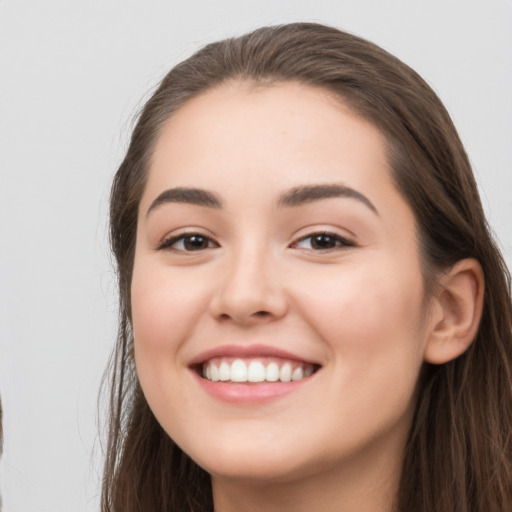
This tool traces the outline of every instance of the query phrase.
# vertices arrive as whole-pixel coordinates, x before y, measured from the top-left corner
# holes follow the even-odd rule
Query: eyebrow
[[[146,214],[147,215],[156,208],[167,203],[184,203],[211,208],[218,209],[222,208],[222,201],[213,193],[203,189],[179,187],[178,188],[168,189],[161,193],[151,204]]]
[[[294,187],[281,195],[277,203],[277,207],[295,207],[304,204],[324,199],[340,197],[356,199],[361,202],[377,215],[380,215],[377,209],[374,205],[366,196],[354,189],[342,184],[330,184],[308,185]]]
[[[364,195],[354,189],[342,184],[321,184],[317,185],[305,185],[294,187],[283,193],[279,198],[277,202],[277,208],[284,208],[295,207],[320,200],[339,197],[356,199],[365,205],[376,214],[379,215],[378,211],[371,201]],[[218,196],[211,192],[203,189],[195,188],[178,187],[171,189],[165,190],[154,200],[148,209],[146,215],[161,205],[169,203],[185,203],[209,208],[218,209],[222,208],[222,202]]]

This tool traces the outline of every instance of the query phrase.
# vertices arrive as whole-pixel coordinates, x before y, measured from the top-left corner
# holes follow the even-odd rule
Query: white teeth
[[[219,379],[219,371],[216,365],[212,364],[214,365],[211,365],[211,379],[213,382],[217,382]]]
[[[252,361],[248,368],[248,373],[247,380],[250,382],[261,382],[265,381],[266,374],[264,365],[260,362],[256,361]]]
[[[294,369],[292,373],[292,377],[291,377],[293,381],[301,380],[304,376],[304,372],[302,368],[300,367],[298,367]]]
[[[231,374],[231,370],[229,365],[227,362],[223,361],[220,365],[219,370],[219,379],[222,381],[226,381],[230,380]]]
[[[310,364],[296,362],[284,361],[280,366],[279,361],[269,360],[270,358],[255,359],[250,361],[246,361],[239,358],[234,360],[230,363],[230,359],[216,358],[204,364],[202,370],[202,376],[208,380],[214,382],[227,382],[246,383],[279,382],[288,383],[292,381],[298,381],[311,376],[314,372],[314,366]]]
[[[279,380],[279,368],[277,364],[278,363],[272,362],[267,366],[266,371],[265,380],[271,382],[275,382]]]
[[[247,382],[247,367],[245,363],[240,359],[236,359],[231,366],[231,380],[234,382]]]
[[[281,367],[280,374],[280,380],[283,382],[289,382],[291,381],[292,371],[291,365],[290,363],[286,363]]]

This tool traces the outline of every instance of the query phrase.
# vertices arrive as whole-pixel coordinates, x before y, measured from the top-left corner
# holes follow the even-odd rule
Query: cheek
[[[169,268],[157,266],[148,262],[136,260],[132,281],[131,294],[132,321],[135,363],[138,377],[147,400],[155,413],[167,410],[169,402],[175,403],[180,409],[183,396],[178,388],[181,382],[179,378],[184,370],[182,348],[189,333],[194,329],[201,306],[202,295],[198,293],[197,286],[179,274],[171,272]],[[173,386],[162,387],[162,382],[168,382],[169,378],[173,382]],[[172,402],[167,394],[174,396]]]
[[[415,375],[422,361],[422,354],[426,333],[421,328],[423,316],[423,284],[421,273],[414,268],[404,270],[388,265],[381,261],[379,265],[371,269],[367,267],[353,268],[346,272],[340,272],[339,278],[322,279],[319,275],[308,284],[317,288],[318,292],[304,295],[301,309],[321,339],[325,340],[331,351],[335,362],[341,366],[344,373],[353,371],[355,379],[362,368],[366,371],[372,370],[375,374],[386,372],[388,368],[407,372],[410,368]]]
[[[156,351],[166,351],[175,350],[181,343],[208,302],[205,288],[198,279],[192,280],[187,278],[187,272],[172,272],[169,268],[155,269],[148,265],[141,264],[135,265],[131,290],[132,321],[135,343],[141,350]]]
[[[155,265],[152,261],[136,261],[132,278],[131,295],[132,323],[134,342],[134,353],[137,376],[150,407],[160,423],[167,426],[184,423],[176,420],[187,408],[187,393],[183,386],[183,377],[186,370],[182,348],[195,325],[202,309],[204,293],[199,293],[199,286],[186,277],[186,272],[172,272],[168,267]]]

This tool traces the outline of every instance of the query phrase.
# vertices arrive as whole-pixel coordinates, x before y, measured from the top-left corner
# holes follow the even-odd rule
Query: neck
[[[271,481],[260,479],[244,479],[212,477],[212,483],[215,512],[281,512],[285,511],[302,512],[387,512],[393,512],[400,479],[402,459],[382,452],[369,454],[365,457],[359,456],[357,462],[353,461],[329,470],[312,474],[295,479],[290,478]]]

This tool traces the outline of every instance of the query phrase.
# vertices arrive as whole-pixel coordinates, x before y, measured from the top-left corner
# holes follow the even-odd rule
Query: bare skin
[[[160,424],[181,448],[211,474],[216,512],[304,511],[339,512],[391,512],[399,481],[403,452],[414,409],[417,378],[424,360],[441,363],[462,353],[470,341],[476,312],[469,321],[472,302],[482,294],[476,266],[469,264],[457,269],[453,294],[440,296],[426,316],[424,287],[413,213],[393,183],[385,154],[385,140],[376,128],[356,116],[326,92],[291,83],[262,87],[237,83],[221,86],[190,101],[169,120],[156,146],[140,208],[132,289],[132,304],[136,367],[146,398]],[[288,365],[302,373],[296,381],[236,382],[232,360],[240,359],[245,369]],[[465,334],[455,338],[453,326],[465,323]],[[454,297],[468,298],[461,315]],[[229,377],[225,382],[217,377],[223,362]]]
[[[346,468],[317,474],[302,481],[276,482],[232,481],[221,476],[212,478],[215,507],[215,512],[279,512],[283,511],[306,512],[317,510],[324,512],[357,512],[392,511],[394,498],[398,489],[398,477],[401,467],[401,460],[394,455],[390,457],[387,453],[375,453],[369,448],[366,458],[358,457],[357,464],[347,460]],[[403,446],[397,445],[395,454],[403,451]]]

